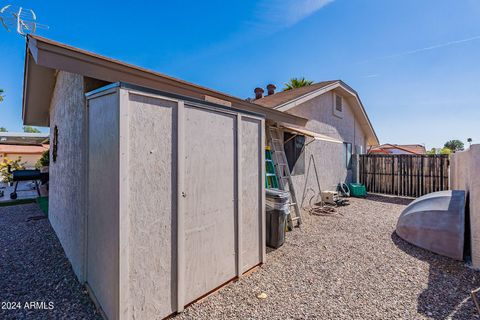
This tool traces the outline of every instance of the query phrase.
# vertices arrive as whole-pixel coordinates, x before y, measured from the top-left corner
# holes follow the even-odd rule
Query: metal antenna
[[[50,28],[46,25],[40,24],[36,22],[36,15],[34,11],[30,9],[26,9],[21,7],[13,7],[12,5],[8,5],[0,9],[0,21],[5,28],[9,33],[12,29],[16,29],[17,33],[25,37],[28,34],[34,34],[37,29],[46,29]]]

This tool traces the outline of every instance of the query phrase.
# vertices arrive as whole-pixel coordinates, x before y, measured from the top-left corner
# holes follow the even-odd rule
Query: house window
[[[337,94],[332,95],[334,96],[333,111],[334,115],[340,117],[340,118],[343,117],[343,97]]]
[[[345,165],[346,169],[351,169],[352,165],[352,160],[351,162],[352,156],[352,144],[347,142],[344,142],[343,147],[344,145],[344,157]]]
[[[305,170],[305,155],[303,151],[305,144],[305,137],[301,135],[297,135],[286,132],[284,134],[284,148],[289,168],[292,175],[300,175],[304,174]]]
[[[363,150],[363,146],[361,145],[356,145],[355,148],[355,154],[360,154],[358,155],[364,154]]]

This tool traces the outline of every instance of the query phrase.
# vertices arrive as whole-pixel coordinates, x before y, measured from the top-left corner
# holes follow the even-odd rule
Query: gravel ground
[[[269,250],[266,264],[257,270],[189,307],[174,319],[420,319],[480,319],[476,314],[469,292],[480,285],[479,273],[468,268],[463,263],[442,257],[411,245],[398,238],[394,232],[397,217],[408,202],[402,199],[372,196],[367,199],[351,199],[351,205],[339,209],[339,214],[332,216],[311,216],[304,214],[304,223],[301,229],[288,233],[285,245],[277,250]],[[35,204],[11,207],[0,207],[0,304],[0,319],[100,319],[92,303],[77,280],[47,219],[27,221],[28,217],[41,215]],[[24,307],[26,302],[44,302],[46,308],[52,301],[54,309],[42,310]],[[7,302],[20,302],[21,309],[8,310],[4,308]],[[256,297],[262,292],[267,296],[264,300]]]
[[[189,307],[175,319],[391,319],[478,319],[473,303],[470,298],[470,290],[480,286],[479,273],[470,269],[462,263],[429,252],[404,242],[394,232],[397,218],[409,200],[371,195],[368,199],[351,199],[351,205],[339,209],[340,216],[305,216],[303,227],[287,234],[287,240],[284,246],[268,253],[266,264],[253,273],[244,277]],[[256,298],[261,293],[267,293],[267,299]]]
[[[36,204],[29,204],[7,207],[0,207],[0,319],[102,319],[97,313],[93,304],[76,278],[57,238],[47,219],[27,221],[29,217],[43,215]]]

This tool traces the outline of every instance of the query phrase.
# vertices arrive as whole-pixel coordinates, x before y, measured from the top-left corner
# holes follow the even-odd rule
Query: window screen
[[[343,104],[342,97],[338,95],[335,95],[335,107],[338,112],[342,112]]]
[[[286,132],[284,134],[284,140],[285,142],[284,147],[287,160],[290,171],[292,175],[301,175],[305,173],[305,155],[303,150],[305,143],[305,137],[300,135],[296,135]]]

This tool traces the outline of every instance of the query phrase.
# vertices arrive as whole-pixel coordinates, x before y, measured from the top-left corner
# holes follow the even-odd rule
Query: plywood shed
[[[181,310],[191,302],[265,261],[264,208],[264,121],[300,126],[305,125],[307,119],[272,109],[208,88],[40,37],[27,36],[22,118],[25,125],[49,126],[51,130],[49,220],[80,283],[85,284],[89,292],[108,319],[159,319]]]
[[[263,162],[264,119],[260,116],[228,108],[224,108],[126,84],[113,84],[87,94],[88,157],[87,260],[86,283],[108,319],[147,319],[160,318],[181,310],[188,304],[264,261],[265,257],[264,222],[264,189]]]

